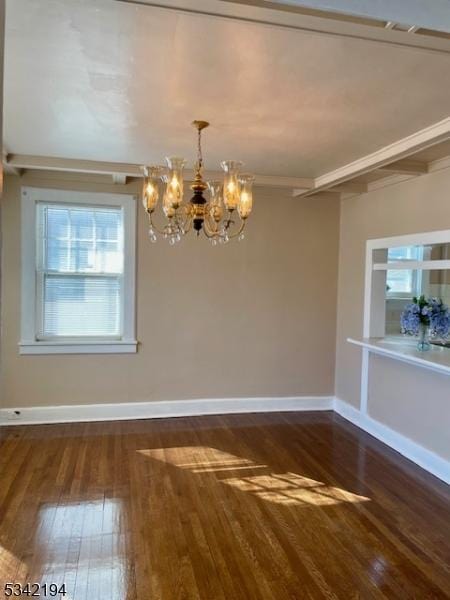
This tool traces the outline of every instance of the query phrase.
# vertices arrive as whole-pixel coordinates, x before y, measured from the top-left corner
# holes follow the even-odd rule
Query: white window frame
[[[388,349],[376,344],[385,338],[385,326],[386,280],[387,270],[394,265],[386,260],[388,248],[402,246],[430,246],[450,243],[450,230],[442,230],[393,237],[367,240],[366,245],[364,299],[363,338],[359,341],[348,337],[347,341],[362,347],[360,398],[360,412],[364,415],[368,415],[369,387],[369,358],[371,353],[379,354],[441,373],[450,374],[450,362],[446,363],[446,355],[439,352],[439,359],[424,357],[422,353],[414,348],[405,350],[396,346]],[[450,260],[429,260],[429,255],[425,254],[424,260],[411,263],[409,267],[425,271],[434,270],[450,270]]]
[[[424,271],[415,269],[407,270],[407,271],[412,273],[412,288],[410,292],[397,292],[387,291],[386,296],[389,299],[397,299],[402,300],[406,299],[411,298],[415,296],[419,297],[422,293],[422,291],[426,282],[424,281],[425,273]],[[401,263],[414,263],[418,261],[424,261],[426,252],[424,247],[419,247],[420,249],[419,257],[416,259],[402,259]]]
[[[136,237],[136,197],[132,195],[84,192],[39,188],[23,187],[21,197],[21,245],[22,249],[21,262],[21,338],[19,344],[19,354],[87,354],[134,353],[138,350],[135,330],[135,303]],[[122,334],[120,338],[95,338],[91,337],[84,339],[65,338],[51,339],[38,339],[39,321],[39,306],[42,307],[37,296],[37,203],[48,203],[93,206],[107,206],[121,209],[123,216],[124,248],[123,290],[121,301]]]
[[[442,230],[386,238],[367,240],[366,247],[363,338],[384,338],[385,332],[386,273],[388,269],[405,268],[404,261],[396,263],[387,261],[387,252],[389,248],[401,246],[431,246],[439,244],[450,244],[450,230]],[[416,269],[425,272],[432,270],[450,270],[450,260],[430,260],[430,250],[425,248],[423,261],[412,261],[407,263],[408,269]]]

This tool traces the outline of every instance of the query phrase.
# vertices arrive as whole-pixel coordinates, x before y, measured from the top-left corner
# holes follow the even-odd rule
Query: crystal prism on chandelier
[[[237,161],[225,161],[220,164],[224,172],[223,181],[203,181],[203,161],[201,143],[202,130],[210,124],[205,121],[195,121],[191,124],[198,130],[198,152],[194,172],[194,179],[190,187],[195,195],[188,201],[184,201],[184,190],[183,171],[186,161],[177,157],[166,158],[167,167],[156,166],[144,167],[143,204],[149,218],[149,237],[152,242],[156,242],[159,234],[169,241],[171,245],[175,244],[192,229],[199,235],[202,231],[213,245],[226,243],[233,238],[243,239],[245,226],[252,209],[252,188],[255,177],[248,173],[240,173],[242,163]],[[159,228],[154,221],[154,214],[162,192],[161,207],[167,223]],[[207,200],[204,195],[207,190],[209,198]]]

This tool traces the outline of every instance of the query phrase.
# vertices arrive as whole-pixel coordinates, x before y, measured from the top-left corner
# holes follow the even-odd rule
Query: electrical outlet
[[[13,411],[8,411],[7,418],[9,420],[19,420],[21,417],[21,411],[17,410],[11,410]]]

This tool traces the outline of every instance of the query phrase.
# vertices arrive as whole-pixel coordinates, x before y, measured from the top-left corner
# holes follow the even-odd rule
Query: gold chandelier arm
[[[228,231],[230,229],[231,225],[234,225],[235,223],[234,219],[231,217],[233,217],[234,209],[232,210],[228,210],[228,213],[227,218],[223,219],[223,224],[224,228]]]
[[[237,222],[232,218],[234,211],[229,210],[227,219],[224,219],[223,224],[224,229],[227,231],[228,239],[232,239],[239,236],[243,231],[245,227],[246,223],[246,219],[242,219],[239,215],[240,224],[238,230],[230,234],[230,227]]]
[[[191,208],[190,204],[180,206],[176,213],[176,220],[177,224],[181,229],[183,233],[189,232],[192,226],[192,217]],[[183,209],[185,213],[183,217],[178,211],[178,210]]]
[[[159,234],[162,235],[164,234],[164,231],[158,228],[155,224],[152,217],[153,213],[153,212],[154,211],[146,213],[148,214],[149,225],[150,223],[151,228]]]
[[[219,233],[219,224],[213,220],[209,212],[209,208],[207,203],[205,211],[204,228],[208,230],[208,234],[210,234],[206,237],[213,237]]]
[[[193,220],[191,216],[188,216],[186,219],[185,223],[184,223],[182,228],[185,234],[189,232],[191,230],[192,226]]]
[[[203,224],[203,229],[205,234],[208,239],[211,239],[217,236],[219,232],[219,229],[216,224],[216,226],[212,225],[209,218],[207,217],[206,217]]]
[[[245,228],[246,222],[246,220],[241,220],[241,223],[239,229],[235,232],[231,234],[228,234],[228,236],[231,240],[232,239],[241,235],[243,232]]]

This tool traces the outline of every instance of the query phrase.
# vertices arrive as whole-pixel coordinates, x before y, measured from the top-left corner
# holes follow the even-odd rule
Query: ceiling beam
[[[403,182],[410,180],[412,176],[403,174],[393,173],[389,175],[386,172],[386,176],[371,182],[368,187],[370,192],[387,187],[392,185],[396,185]]]
[[[4,174],[17,176],[21,176],[24,170],[20,168],[15,167],[9,164],[7,160],[8,155],[6,151],[3,151],[2,156],[3,156],[2,165],[1,165],[3,169]]]
[[[302,196],[308,196],[349,181],[359,176],[388,166],[414,154],[424,149],[450,139],[450,116],[443,120],[370,154],[344,166],[315,178],[314,188],[303,193]],[[418,167],[416,163],[416,176]]]
[[[259,175],[255,175],[255,185],[282,188],[292,188],[294,197],[303,197],[322,192],[341,194],[360,194],[372,189],[373,185],[351,181],[359,176],[374,171],[385,171],[390,177],[414,176],[430,172],[430,167],[426,163],[407,158],[422,150],[450,139],[450,117],[445,119],[364,157],[337,169],[314,178]],[[8,154],[4,159],[3,163],[10,173],[19,174],[21,169],[72,172],[112,176],[116,183],[126,183],[127,178],[140,178],[143,174],[141,165],[133,164],[12,154]],[[221,179],[224,174],[220,171],[206,171],[205,178],[210,180]],[[194,180],[194,172],[186,169],[185,174],[186,180],[190,181]]]
[[[324,189],[320,191],[320,194],[323,194],[334,195],[340,198],[341,196],[341,192],[332,188],[328,189]]]
[[[450,32],[450,22],[448,0],[401,0],[354,0],[307,0],[271,0],[283,5],[290,5],[325,11],[384,21],[389,21],[406,25],[413,25],[438,31]]]
[[[127,177],[125,174],[113,173],[112,175],[113,183],[119,185],[125,185],[127,182]]]
[[[113,0],[125,4],[131,4],[150,8],[156,10],[170,10],[181,14],[198,15],[205,17],[212,17],[298,31],[309,34],[348,38],[374,43],[447,54],[450,54],[450,46],[447,39],[423,35],[411,35],[404,31],[394,31],[379,27],[342,20],[320,17],[302,13],[298,6],[286,4],[278,8],[275,3],[262,0],[235,0],[231,1],[215,0]],[[418,23],[407,23],[414,26]]]
[[[314,188],[314,178],[298,177],[274,176],[260,175],[256,174],[255,177],[255,185],[271,187],[280,187],[301,188],[305,190],[309,190]],[[223,172],[218,172],[217,174],[219,179],[223,178]]]
[[[450,155],[446,156],[444,156],[440,158],[438,158],[430,162],[428,166],[429,170],[430,173],[438,171],[444,169],[450,168]]]
[[[292,192],[292,196],[295,197],[303,196],[305,193],[309,191],[309,189],[314,189],[312,188],[294,188]]]
[[[127,178],[139,178],[143,176],[141,165],[134,164],[59,158],[28,155],[8,154],[4,160],[5,167],[9,169],[25,169],[70,172],[98,175],[111,175],[115,184],[125,183]],[[314,178],[255,175],[255,185],[260,186],[287,188],[301,188],[304,192],[314,188]],[[211,180],[223,178],[223,171],[205,171],[205,178]],[[192,181],[195,175],[193,170],[186,169],[185,174],[186,180]]]
[[[360,194],[368,192],[368,185],[365,183],[358,183],[349,182],[345,183],[339,184],[330,188],[324,191],[334,191],[339,193],[354,194]]]
[[[380,167],[376,170],[380,171],[392,173],[402,174],[419,175],[428,173],[429,169],[428,164],[423,162],[407,159],[403,159]]]
[[[132,177],[142,177],[142,172],[140,166],[131,164],[73,159],[14,154],[8,154],[6,157],[5,166],[15,168],[69,172],[95,174],[98,175],[104,175]]]
[[[321,190],[322,193],[335,194],[358,194],[367,193],[369,190],[369,185],[365,183],[358,183],[348,182],[350,183],[345,183],[334,186]],[[292,193],[293,197],[297,197],[305,195],[309,191],[304,189],[294,188]]]
[[[6,175],[20,176],[24,173],[25,169],[13,167],[7,164],[3,164],[3,173]]]

